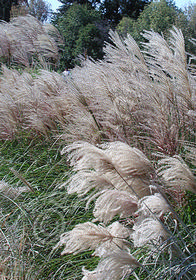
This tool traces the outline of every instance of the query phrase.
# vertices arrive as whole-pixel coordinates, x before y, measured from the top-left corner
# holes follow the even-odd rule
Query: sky
[[[52,10],[54,11],[62,4],[57,0],[47,0],[46,2],[50,3],[51,5]]]
[[[188,4],[189,2],[193,4],[196,4],[196,0],[189,0],[191,1],[187,0],[175,0],[176,5],[178,8],[182,8]],[[47,0],[47,2],[51,4],[52,10],[54,11],[62,4],[57,0]]]

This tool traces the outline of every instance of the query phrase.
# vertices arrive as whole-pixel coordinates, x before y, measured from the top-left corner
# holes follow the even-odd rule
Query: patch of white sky
[[[178,8],[182,8],[186,7],[190,4],[196,4],[196,0],[189,0],[191,1],[187,0],[176,0],[174,1],[176,5]]]
[[[174,1],[177,7],[179,8],[183,8],[190,4],[196,4],[196,0],[176,0]],[[51,7],[53,11],[55,11],[61,6],[61,2],[60,2],[57,0],[47,0],[47,2],[51,4]]]
[[[60,7],[62,3],[57,0],[46,0],[46,2],[50,4],[53,11],[55,11]]]

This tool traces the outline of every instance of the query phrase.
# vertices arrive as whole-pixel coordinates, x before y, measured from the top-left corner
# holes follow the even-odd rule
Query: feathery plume
[[[158,193],[153,194],[155,195],[146,196],[142,198],[138,201],[138,210],[136,213],[143,217],[148,217],[154,215],[160,217],[164,214],[169,211],[169,206],[164,198]]]
[[[29,192],[30,190],[29,188],[25,186],[23,187],[14,188],[10,186],[9,185],[9,184],[2,180],[0,182],[0,196],[1,194],[1,193],[6,196],[12,199],[16,199],[16,198],[21,195],[20,194],[25,192]]]
[[[137,221],[133,227],[132,240],[133,238],[134,247],[140,247],[147,246],[150,248],[155,248],[155,247],[163,244],[163,243],[167,238],[167,234],[166,232],[159,221],[152,218],[153,217],[148,217],[149,218],[147,218]]]
[[[68,160],[70,163],[70,165],[74,167],[73,169],[74,171],[86,169],[91,169],[91,168],[101,173],[114,169],[112,162],[110,157],[108,157],[104,150],[101,149],[89,143],[85,142],[76,142],[66,147],[62,150],[61,154],[67,153],[68,155]]]
[[[129,242],[126,241],[127,238],[130,238],[130,229],[124,226],[120,223],[117,221],[107,227],[108,232],[113,236],[112,242],[110,241],[103,242],[103,243],[98,246],[93,254],[93,255],[97,256],[102,257],[111,253],[118,248],[119,250],[119,248],[126,251],[129,251]]]
[[[118,142],[114,142],[100,145],[101,149],[90,144],[86,142],[77,142],[63,149],[61,153],[69,153],[68,160],[70,160],[70,164],[78,170],[84,168],[93,168],[96,170],[101,171],[103,168],[105,172],[106,171],[116,169],[123,176],[144,176],[149,177],[151,172],[155,172],[151,163],[147,158],[139,149],[133,148],[128,145],[124,143]]]
[[[117,250],[112,253],[102,258],[97,267],[94,271],[90,271],[83,269],[83,275],[85,275],[83,279],[84,280],[92,279],[103,280],[111,280],[111,279],[115,280],[124,279],[124,277],[129,275],[136,268],[141,266],[141,264],[129,253],[125,251],[121,250]]]
[[[158,163],[159,167],[157,171],[157,174],[161,177],[162,177],[164,181],[168,187],[173,187],[180,188],[183,190],[188,190],[193,192],[196,193],[196,181],[194,176],[187,165],[180,156],[176,155],[172,157],[170,157],[166,156],[159,160]]]
[[[152,164],[150,162],[142,152],[135,148],[131,148],[126,144],[118,142],[111,143],[100,145],[100,148],[94,146],[86,142],[76,142],[62,149],[62,154],[67,153],[67,157],[74,171],[78,171],[78,174],[73,175],[68,182],[68,189],[70,193],[75,191],[82,194],[82,189],[86,193],[94,187],[98,189],[100,187],[103,189],[105,183],[105,188],[111,188],[130,192],[131,193],[140,197],[150,194],[149,188],[150,178],[154,171]]]
[[[95,255],[102,255],[109,250],[117,246],[122,248],[126,247],[123,242],[123,239],[128,237],[130,234],[129,230],[118,223],[118,222],[114,223],[107,228],[100,225],[96,225],[90,222],[85,223],[76,225],[74,229],[61,235],[60,240],[55,247],[55,249],[64,245],[65,247],[61,255],[71,253],[76,254],[83,251],[88,250],[95,250]]]
[[[49,27],[48,23],[46,28],[35,18],[29,15],[26,16],[21,16],[14,18],[8,23],[0,23],[0,26],[3,31],[0,34],[2,38],[0,42],[0,55],[2,54],[10,63],[10,59],[11,60],[18,63],[28,67],[34,62],[33,56],[36,56],[37,62],[42,63],[44,57],[46,58],[53,59],[56,63],[58,60],[58,47],[62,39],[61,40],[58,30],[54,27]],[[4,51],[6,43],[9,47],[8,46],[9,53]]]
[[[101,145],[101,146],[105,151],[107,155],[111,158],[115,167],[120,173],[123,176],[145,176],[148,178],[154,171],[153,167],[151,163],[145,155],[138,149],[134,147],[130,147],[130,146],[124,143],[117,141],[115,142],[109,143]]]
[[[79,196],[83,196],[87,194],[91,190],[97,191],[101,191],[111,189],[128,192],[132,196],[136,194],[138,197],[142,197],[146,195],[150,195],[149,181],[145,178],[141,177],[127,178],[122,178],[115,172],[106,172],[100,175],[99,172],[92,170],[83,170],[76,172],[78,173],[73,173],[67,181],[60,186],[66,188],[69,194],[77,193]]]
[[[82,269],[82,274],[85,276],[81,279],[84,280],[97,280],[97,275],[96,270],[92,271],[86,270],[84,266]]]
[[[80,196],[86,195],[90,190],[95,189],[96,191],[110,188],[114,189],[114,186],[111,181],[110,178],[105,175],[99,175],[96,171],[90,170],[81,170],[83,171],[78,171],[77,173],[72,175],[66,182],[61,185],[62,187],[65,186],[69,194],[77,193]]]
[[[105,223],[106,224],[113,219],[114,216],[119,215],[121,219],[122,218],[126,218],[131,216],[137,209],[137,198],[133,196],[131,196],[129,192],[116,190],[107,190],[101,194],[97,200],[96,199],[95,206],[93,212],[94,217],[95,217],[94,221],[100,221]]]
[[[65,247],[62,253],[60,254],[65,254],[72,253],[76,254],[85,250],[90,250],[94,249],[101,243],[109,240],[111,241],[112,240],[112,236],[107,230],[107,229],[99,225],[98,226],[90,222],[86,222],[86,223],[76,225],[74,229],[61,235],[59,243],[54,247],[56,248],[65,245]]]

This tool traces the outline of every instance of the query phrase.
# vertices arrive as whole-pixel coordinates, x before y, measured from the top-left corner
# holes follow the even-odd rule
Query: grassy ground
[[[89,221],[92,217],[91,211],[85,212],[85,202],[72,195],[71,197],[67,195],[65,189],[60,189],[59,185],[66,180],[68,170],[65,157],[59,155],[62,147],[52,139],[46,139],[39,137],[32,140],[22,137],[15,140],[0,143],[0,177],[13,187],[18,188],[28,184],[33,191],[21,194],[18,198],[10,198],[0,193],[1,213],[1,218],[0,222],[2,234],[7,245],[2,249],[9,260],[14,279],[81,279],[81,274],[82,266],[86,266],[91,269],[95,267],[97,263],[97,258],[91,258],[91,253],[85,253],[75,256],[71,255],[65,256],[60,255],[61,249],[53,251],[53,247],[57,244],[62,233],[71,229],[78,223]],[[15,245],[19,243],[19,247]]]

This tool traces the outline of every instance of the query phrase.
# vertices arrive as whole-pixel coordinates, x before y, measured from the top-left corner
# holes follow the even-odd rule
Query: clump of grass
[[[114,141],[118,140],[138,147],[151,156],[151,150],[163,153],[170,156],[177,154],[181,151],[184,141],[195,142],[195,81],[194,68],[187,64],[184,39],[180,30],[173,28],[168,42],[161,36],[154,32],[144,32],[143,36],[147,39],[142,50],[129,35],[123,42],[117,33],[111,32],[112,45],[106,44],[106,57],[102,62],[85,61],[83,66],[74,68],[70,77],[63,77],[55,72],[43,71],[33,78],[25,73],[21,75],[15,71],[4,69],[1,78],[1,109],[2,113],[1,138],[12,138],[16,135],[18,130],[32,131],[38,134],[46,135],[52,131],[59,138],[69,143],[80,140],[92,143],[100,143],[106,141]],[[15,80],[20,80],[20,84],[15,84]]]
[[[0,224],[1,248],[1,276],[7,279],[62,279],[61,277],[72,279],[80,279],[81,271],[85,260],[92,268],[89,253],[83,253],[79,256],[73,258],[65,256],[63,262],[59,252],[53,252],[53,248],[64,231],[73,228],[77,223],[86,221],[92,217],[90,211],[85,211],[85,203],[77,198],[75,195],[70,196],[66,195],[64,191],[58,187],[67,177],[66,170],[68,169],[66,163],[65,158],[60,155],[60,151],[61,147],[55,143],[53,139],[47,139],[38,137],[31,140],[23,137],[19,137],[13,141],[2,141],[0,151],[0,175],[7,184],[16,191],[16,197],[10,197],[9,193],[0,192],[1,207]],[[23,186],[26,181],[31,184],[32,190],[26,193],[23,193],[18,196],[18,190]],[[19,178],[11,169],[15,169],[20,176]],[[77,270],[73,269],[75,265],[79,266]]]
[[[67,158],[74,171],[68,181],[64,184],[69,193],[77,193],[80,197],[87,196],[87,206],[95,199],[93,214],[95,218],[90,222],[78,223],[73,229],[62,234],[55,248],[64,247],[62,254],[74,254],[94,249],[93,255],[100,257],[98,265],[94,270],[83,269],[83,280],[94,279],[122,279],[127,278],[131,275],[137,279],[174,279],[178,274],[189,279],[193,279],[195,272],[194,268],[195,258],[195,225],[186,224],[177,213],[175,209],[170,202],[170,186],[194,190],[192,186],[195,181],[194,176],[184,162],[175,162],[177,158],[169,157],[159,162],[159,166],[164,163],[164,169],[155,170],[149,160],[137,149],[120,142],[107,143],[97,146],[83,142],[76,142],[63,149],[62,154],[67,153]],[[147,196],[145,190],[134,184],[134,179],[146,180],[150,192]],[[186,170],[182,170],[181,163]],[[103,222],[98,224],[94,222]]]
[[[57,29],[53,26],[49,24],[44,25],[33,16],[28,15],[26,16],[20,16],[12,19],[9,23],[3,22],[0,23],[0,34],[1,38],[0,47],[0,60],[5,62],[9,65],[17,65],[17,67],[37,67],[37,65],[44,67],[58,63],[59,56],[58,52],[59,44],[62,44],[62,39]]]
[[[194,69],[187,65],[182,32],[174,28],[168,44],[159,34],[152,32],[144,32],[147,41],[142,51],[129,35],[123,42],[116,33],[110,32],[114,43],[106,46],[106,59],[101,62],[85,61],[83,67],[76,67],[70,76],[64,78],[55,72],[41,71],[39,75],[31,75],[3,68],[0,91],[0,114],[1,122],[0,127],[1,147],[0,162],[3,185],[0,195],[2,208],[0,217],[2,245],[1,271],[3,277],[18,279],[105,279],[175,279],[177,274],[179,278],[193,279],[195,272],[195,222],[190,213],[194,208],[195,198],[193,193],[187,207],[187,192],[195,192],[195,168],[196,164],[195,147],[195,78]],[[65,256],[60,256],[60,245],[64,245]],[[29,192],[23,193],[18,191],[27,186]],[[64,157],[68,158],[72,171],[68,168]],[[71,144],[63,149],[63,141]],[[5,192],[10,185],[11,192]],[[67,192],[62,188],[66,186]]]

